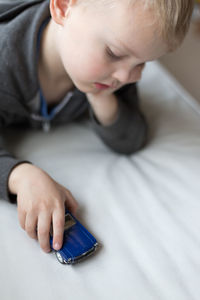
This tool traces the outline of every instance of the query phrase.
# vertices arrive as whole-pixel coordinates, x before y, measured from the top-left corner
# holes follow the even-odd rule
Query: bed
[[[113,299],[118,300],[200,300],[200,186],[199,181],[200,159],[200,108],[196,101],[164,70],[158,62],[152,62],[146,66],[139,88],[142,108],[148,119],[150,130],[148,145],[141,151],[131,156],[119,155],[110,151],[90,128],[89,122],[84,121],[53,129],[48,133],[24,130],[16,134],[14,130],[7,130],[7,147],[18,156],[26,158],[45,169],[55,179],[67,187],[79,202],[78,218],[94,235],[100,243],[98,251],[88,259],[74,266],[62,265],[57,261],[54,253],[46,254],[41,250],[37,242],[29,238],[19,225],[16,206],[2,200],[0,204],[0,296],[1,300],[33,300],[37,299],[50,300],[79,300],[109,300]]]

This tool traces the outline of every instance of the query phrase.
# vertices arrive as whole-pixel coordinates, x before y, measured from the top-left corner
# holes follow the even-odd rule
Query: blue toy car
[[[51,247],[55,252],[57,258],[60,263],[65,264],[72,264],[76,263],[93,253],[98,247],[98,243],[96,239],[88,231],[70,212],[66,211],[65,214],[65,223],[64,230],[63,245],[61,249],[57,251],[52,248],[53,241],[52,230],[50,233],[50,243]]]

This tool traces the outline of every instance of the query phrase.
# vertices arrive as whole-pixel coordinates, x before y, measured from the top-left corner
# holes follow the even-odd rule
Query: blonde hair
[[[139,1],[144,3],[144,9],[148,9],[152,10],[152,11],[155,16],[155,21],[157,21],[160,28],[160,32],[162,37],[164,41],[167,45],[170,51],[174,50],[180,45],[184,38],[188,30],[193,9],[194,4],[194,0],[76,0],[80,3],[87,6],[89,3],[94,4],[106,5],[108,7],[113,7],[117,1],[123,1],[123,2],[127,1],[128,5],[132,5]]]
[[[193,10],[194,4],[194,0],[143,0],[146,7],[152,9],[161,27],[161,33],[164,40],[167,44],[169,48],[169,51],[176,49],[182,42],[189,28],[191,18]],[[129,0],[131,4],[132,2],[137,0]]]

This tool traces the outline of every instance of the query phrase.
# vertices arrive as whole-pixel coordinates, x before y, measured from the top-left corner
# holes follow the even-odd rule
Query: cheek
[[[103,65],[97,62],[91,61],[91,63],[87,65],[87,73],[89,77],[93,78],[97,78],[103,76],[104,76],[105,72],[105,69]]]
[[[87,43],[83,43],[82,45],[77,46],[77,44],[68,42],[62,49],[62,56],[65,68],[69,75],[71,75],[75,80],[79,80],[83,81],[85,80],[92,81],[98,79],[105,78],[109,72],[108,69],[108,64],[102,52],[102,50]]]
[[[84,56],[82,56],[79,60],[79,74],[82,78],[83,75],[86,79],[92,80],[96,78],[99,78],[104,77],[107,72],[107,66],[101,56],[95,55],[94,53],[90,54],[89,53]]]

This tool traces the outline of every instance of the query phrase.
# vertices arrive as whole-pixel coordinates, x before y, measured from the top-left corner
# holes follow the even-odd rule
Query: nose
[[[144,65],[139,65],[129,70],[128,68],[124,67],[117,69],[113,74],[113,78],[114,78],[121,83],[124,84],[130,83],[138,81],[141,77],[142,72]]]

